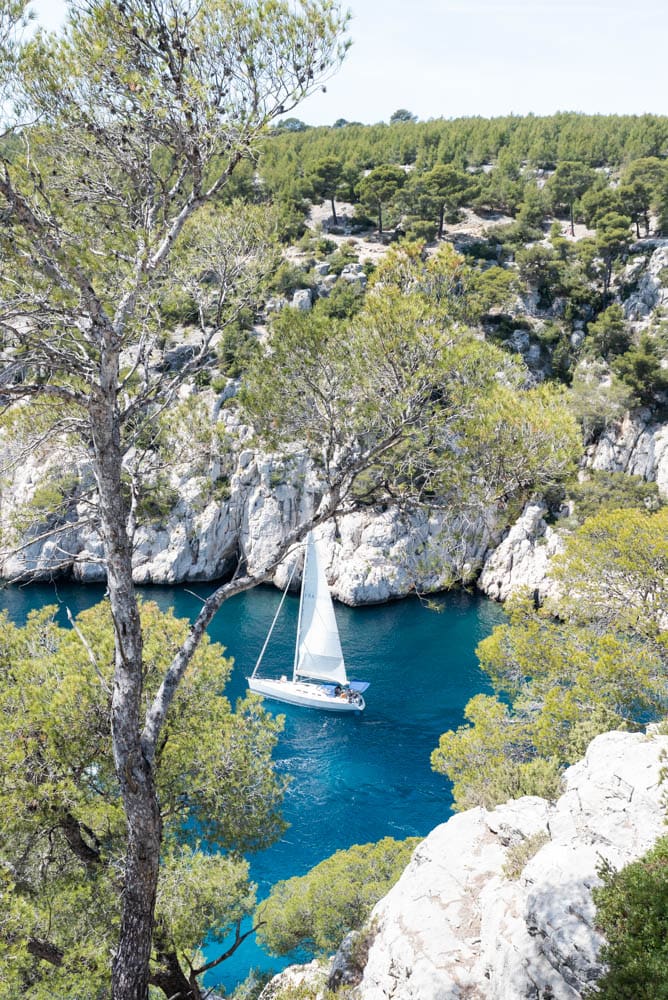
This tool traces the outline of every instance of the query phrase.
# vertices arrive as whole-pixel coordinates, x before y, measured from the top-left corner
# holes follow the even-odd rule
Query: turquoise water
[[[448,782],[430,770],[429,757],[443,731],[462,723],[464,705],[475,693],[488,688],[473,653],[476,645],[504,617],[500,606],[460,591],[439,598],[439,614],[413,598],[383,606],[352,609],[337,605],[337,615],[349,676],[371,681],[365,713],[341,716],[267,702],[269,710],[285,715],[285,728],[277,752],[279,770],[294,776],[285,800],[284,815],[290,825],[281,841],[252,859],[251,872],[262,898],[274,882],[303,873],[336,850],[386,837],[422,836],[449,817],[451,800]],[[245,676],[252,670],[280,597],[274,588],[259,588],[225,603],[210,629],[213,639],[222,643],[236,662],[226,693],[233,701],[245,691]],[[63,585],[0,590],[0,604],[20,623],[31,608],[57,602],[68,606],[74,614],[100,600],[104,588]],[[278,675],[291,669],[298,599],[288,597],[263,665],[263,673]],[[230,990],[252,967],[277,969],[288,963],[265,954],[250,940],[209,976],[207,986],[221,983]],[[180,616],[195,616],[201,601],[183,588],[144,588],[143,593],[165,608],[172,605]],[[189,589],[205,598],[212,588],[195,585]]]

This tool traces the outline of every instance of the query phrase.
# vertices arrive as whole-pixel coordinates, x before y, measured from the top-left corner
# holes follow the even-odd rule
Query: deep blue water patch
[[[466,592],[453,592],[438,599],[440,613],[430,610],[414,598],[382,606],[352,609],[338,605],[336,610],[349,676],[371,681],[362,715],[342,716],[267,702],[270,711],[285,715],[285,727],[276,753],[279,770],[292,776],[283,813],[290,826],[280,842],[251,859],[251,873],[262,899],[276,881],[302,874],[336,850],[386,837],[422,836],[449,817],[451,804],[449,784],[431,771],[429,759],[441,733],[462,723],[465,702],[488,686],[476,662],[475,646],[504,616],[499,606]],[[210,627],[211,638],[223,644],[236,663],[226,694],[233,702],[246,691],[245,677],[251,671],[268,630],[280,596],[274,588],[265,587],[234,598],[225,604]],[[66,624],[65,605],[75,614],[103,598],[104,588],[62,584],[0,590],[0,608],[6,608],[14,621],[22,623],[30,610],[48,603],[61,604],[61,621]],[[277,676],[291,671],[298,601],[289,596],[263,663],[263,673]],[[230,959],[208,976],[207,985],[221,984],[230,990],[253,968],[279,968],[288,963],[267,955],[250,940]],[[182,616],[194,617],[211,587],[206,585],[142,588],[144,596]]]

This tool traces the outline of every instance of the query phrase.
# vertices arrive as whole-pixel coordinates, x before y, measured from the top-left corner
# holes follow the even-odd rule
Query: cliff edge
[[[375,907],[370,921],[375,933],[360,983],[344,996],[365,1000],[577,1000],[602,972],[598,957],[602,939],[596,928],[591,890],[599,883],[597,871],[603,859],[620,868],[643,855],[665,831],[665,785],[660,786],[661,759],[668,751],[668,738],[651,730],[646,734],[612,732],[596,737],[583,760],[565,771],[563,795],[555,802],[528,796],[487,811],[479,807],[456,815],[432,831],[420,845],[398,883]],[[309,971],[293,969],[282,974],[290,983],[314,976],[313,965]],[[275,980],[268,995],[280,996]]]

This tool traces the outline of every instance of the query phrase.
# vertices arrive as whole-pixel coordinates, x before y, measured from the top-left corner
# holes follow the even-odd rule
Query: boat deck
[[[358,712],[364,710],[365,704],[362,694],[345,690],[340,696],[334,693],[331,685],[324,686],[320,684],[289,680],[286,676],[280,679],[272,679],[251,677],[247,679],[250,690],[265,697],[285,703],[335,712]]]

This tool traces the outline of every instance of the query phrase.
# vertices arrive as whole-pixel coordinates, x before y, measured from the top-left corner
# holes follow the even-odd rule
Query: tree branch
[[[64,958],[64,952],[55,945],[48,941],[32,937],[28,941],[26,946],[29,953],[35,957],[57,967],[62,966]]]
[[[216,959],[198,968],[193,970],[193,974],[197,977],[216,967],[232,955],[247,938],[252,934],[256,932],[259,927],[263,925],[266,921],[260,921],[252,926],[249,930],[241,934],[240,929],[241,921],[237,921],[234,943],[228,950]]]
[[[296,542],[301,541],[308,532],[338,513],[340,498],[338,491],[332,491],[327,500],[322,502],[317,514],[312,518],[301,523],[288,534],[269,563],[258,573],[239,577],[221,586],[206,600],[202,609],[190,628],[189,635],[172,661],[154,699],[147,712],[141,739],[143,751],[149,761],[153,761],[160,732],[179,684],[197,648],[208,625],[225,601],[268,580]]]

